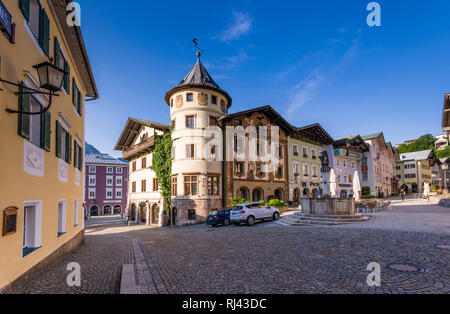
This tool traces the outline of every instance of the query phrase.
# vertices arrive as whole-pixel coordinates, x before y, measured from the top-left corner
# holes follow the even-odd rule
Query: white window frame
[[[89,166],[89,173],[96,173],[96,167],[94,166]]]
[[[114,172],[114,168],[112,167],[107,167],[106,172],[108,174],[113,174]]]
[[[96,199],[96,188],[89,188],[88,191],[88,199]],[[91,193],[92,191],[94,195],[92,196],[91,197]]]
[[[117,199],[122,199],[123,195],[122,188],[116,188],[115,193],[116,200]],[[118,192],[120,192],[120,196],[119,197]]]
[[[113,186],[114,186],[114,176],[106,176],[106,182],[105,180],[106,186],[110,187]],[[108,183],[109,179],[111,182],[112,183]]]
[[[117,167],[116,169],[116,173],[119,174],[123,174],[123,167]]]
[[[118,186],[122,186],[123,184],[123,177],[121,176],[116,176],[115,179],[115,185]],[[118,183],[118,180],[120,180],[120,183]]]
[[[67,215],[66,217],[67,211],[67,201],[65,200],[59,200],[58,203],[58,226],[58,235],[59,237],[66,233],[67,229]],[[60,209],[60,203],[62,205],[61,212]]]
[[[113,199],[114,195],[114,193],[113,188],[106,188],[105,198],[108,199]],[[108,193],[111,193],[111,196],[108,196]]]
[[[26,207],[34,207],[34,215],[33,220],[32,229],[30,230],[25,227],[25,213],[23,216],[22,225],[23,229],[22,236],[22,248],[32,248],[39,249],[42,245],[42,201],[25,201],[23,206],[24,212]],[[28,233],[25,232],[31,232],[32,236],[32,239],[26,239],[25,237]],[[22,258],[28,257],[29,255]]]
[[[89,175],[88,187],[89,186],[96,186],[96,175]],[[92,184],[91,182],[92,178],[94,182]]]

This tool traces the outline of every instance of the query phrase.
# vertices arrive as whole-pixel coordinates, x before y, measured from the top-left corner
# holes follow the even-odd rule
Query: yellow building
[[[299,203],[300,198],[318,197],[323,190],[321,174],[321,161],[319,158],[322,152],[326,150],[326,146],[333,144],[334,140],[319,124],[314,124],[305,127],[297,128],[295,133],[288,137],[288,152],[289,186],[289,200],[295,204]]]
[[[65,5],[70,4],[70,0],[0,0],[1,17],[0,21],[3,31],[0,35],[0,146],[0,218],[1,222],[0,247],[0,290],[19,282],[28,275],[42,268],[59,256],[71,250],[82,242],[84,225],[82,205],[83,199],[84,115],[84,101],[99,98],[79,27],[68,25]],[[48,69],[59,73],[61,85],[51,84],[56,75],[50,75],[50,84],[44,85],[46,79],[41,71]],[[56,70],[50,64],[64,70],[66,74]],[[48,96],[49,91],[54,92],[57,96]],[[23,112],[41,113],[31,115]],[[49,110],[43,113],[51,102]],[[11,113],[19,110],[23,113]]]
[[[424,189],[424,183],[432,184],[432,168],[436,162],[438,162],[433,150],[427,150],[423,151],[409,153],[400,154],[400,158],[396,163],[396,174],[400,187],[406,190],[407,193],[422,193]]]

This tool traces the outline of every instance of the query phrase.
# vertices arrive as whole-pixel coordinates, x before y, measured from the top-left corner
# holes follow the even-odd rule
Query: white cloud
[[[239,39],[243,35],[247,34],[250,30],[252,26],[252,21],[250,17],[246,14],[239,12],[233,12],[233,21],[225,31],[217,37],[223,41],[230,41]]]

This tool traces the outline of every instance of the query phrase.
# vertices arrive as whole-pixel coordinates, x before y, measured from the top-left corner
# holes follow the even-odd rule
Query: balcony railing
[[[124,159],[128,160],[132,159],[137,156],[143,154],[150,152],[151,150],[154,146],[154,137],[150,137],[140,143],[133,146],[128,149],[123,151],[123,155],[122,153]]]

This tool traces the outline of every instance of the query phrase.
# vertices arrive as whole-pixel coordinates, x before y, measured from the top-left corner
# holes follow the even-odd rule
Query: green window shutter
[[[49,50],[50,30],[50,21],[44,9],[41,10],[40,21],[40,28],[39,39],[39,43],[41,47],[48,56],[49,54]]]
[[[59,64],[60,52],[60,45],[58,40],[57,37],[54,37],[54,65],[58,65]]]
[[[66,136],[66,162],[70,164],[72,161],[72,137],[67,131]]]
[[[78,168],[81,172],[82,170],[83,166],[83,162],[84,158],[83,160],[84,155],[83,154],[83,150],[81,146],[79,148],[79,160],[78,167],[80,168]]]
[[[18,114],[18,119],[19,124],[18,129],[18,134],[23,137],[27,139],[30,139],[30,115],[28,114]],[[19,111],[21,111],[30,112],[31,108],[30,107],[30,94],[20,94],[20,92],[24,92],[24,86],[22,81],[20,84],[19,90]]]
[[[45,149],[46,151],[50,151],[51,141],[50,143],[51,135],[51,113],[47,111],[47,112],[41,115],[41,148]]]
[[[64,61],[64,69],[67,73],[64,78],[64,88],[69,95],[70,93],[70,67],[67,61],[65,59]]]
[[[73,148],[73,151],[74,152],[73,161],[74,161],[73,164],[75,168],[78,168],[78,144],[75,139],[73,143],[74,150]]]
[[[72,78],[72,101],[74,106],[76,105],[75,101],[76,93],[76,85],[75,78]]]
[[[29,21],[30,2],[30,1],[31,0],[20,0],[19,2],[19,6],[26,20]]]
[[[56,121],[56,137],[55,135],[56,141],[55,149],[56,153],[56,156],[60,158],[62,157],[61,139],[61,127],[59,121]]]
[[[77,89],[78,96],[77,99],[78,103],[77,106],[77,110],[80,115],[82,115],[82,105],[83,101],[82,100],[82,96],[81,91],[80,93]]]

